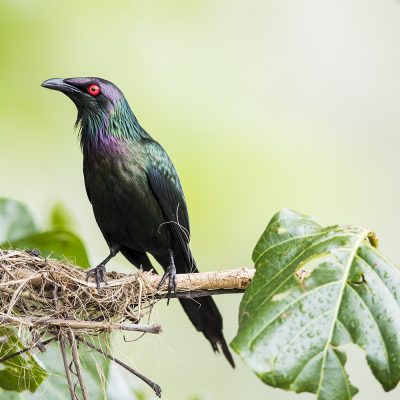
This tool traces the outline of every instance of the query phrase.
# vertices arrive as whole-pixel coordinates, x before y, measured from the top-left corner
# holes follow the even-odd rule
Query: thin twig
[[[58,298],[58,286],[59,285],[55,284],[53,290],[53,297],[54,305],[56,310],[59,311]]]
[[[64,368],[66,375],[67,382],[69,391],[70,392],[71,400],[79,400],[76,395],[75,390],[74,392],[74,387],[67,357],[66,350],[64,334],[60,329],[58,336],[60,344],[60,349],[62,356]],[[58,309],[58,285],[54,285],[53,294],[54,304],[57,311]]]
[[[3,271],[4,269],[4,272],[14,280],[16,279],[15,277],[7,268],[0,264],[0,267]]]
[[[42,352],[42,353],[46,351],[46,349],[41,340],[40,334],[35,330],[34,329],[30,329],[30,332],[33,340],[40,352]]]
[[[113,361],[127,370],[142,380],[152,388],[158,397],[161,397],[161,387],[142,374],[118,359],[104,351],[103,350],[96,347],[91,344],[84,339],[79,337],[77,337],[78,341],[79,341],[85,344],[90,348],[96,351],[112,361]]]
[[[37,345],[36,343],[33,347],[28,347],[20,350],[20,351],[7,355],[0,359],[0,363],[2,363],[6,361],[22,354],[28,351],[30,351],[34,348],[38,346]],[[42,347],[43,346],[44,346],[58,339],[54,337],[41,342]]]
[[[149,325],[141,324],[113,323],[94,321],[83,321],[63,319],[28,317],[13,317],[6,315],[0,315],[0,323],[17,326],[17,325],[36,326],[42,325],[47,327],[52,326],[61,327],[65,327],[73,329],[81,329],[104,330],[108,331],[113,330],[119,330],[137,332],[142,332],[156,334],[163,332],[159,324],[153,324]]]
[[[22,292],[21,295],[22,297],[31,299],[44,305],[48,305],[48,302],[44,299],[39,297],[35,294],[31,292]],[[4,292],[10,294],[12,294],[16,291],[5,287],[0,287],[0,292]]]
[[[69,334],[69,335],[71,347],[72,358],[74,363],[76,372],[81,390],[82,392],[83,400],[90,400],[90,399],[86,383],[84,379],[80,362],[79,353],[78,354],[77,344],[74,332],[70,329]]]
[[[78,399],[74,391],[74,386],[72,382],[72,378],[70,369],[69,368],[69,364],[67,358],[65,342],[65,340],[62,332],[59,332],[60,351],[61,351],[63,362],[65,372],[68,385],[69,393],[70,391],[71,400],[78,400]]]

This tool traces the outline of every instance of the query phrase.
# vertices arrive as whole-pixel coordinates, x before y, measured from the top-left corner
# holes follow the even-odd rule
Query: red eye
[[[87,88],[89,94],[93,96],[98,96],[100,93],[101,92],[99,86],[95,84],[93,84],[89,86],[88,89]]]

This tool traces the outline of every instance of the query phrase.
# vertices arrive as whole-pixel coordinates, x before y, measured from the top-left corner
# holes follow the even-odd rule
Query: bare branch
[[[69,364],[67,358],[66,350],[65,341],[63,334],[63,332],[59,332],[60,351],[61,351],[63,362],[64,368],[66,375],[67,382],[71,398],[71,400],[78,400],[74,390],[74,386],[72,382],[72,378],[70,369],[69,368]]]
[[[242,268],[238,269],[234,269],[221,271],[180,274],[177,275],[177,292],[185,292],[197,290],[237,289],[244,290],[249,284],[254,275],[254,270],[246,268]],[[161,278],[155,274],[147,274],[145,279],[153,288],[157,288]],[[165,291],[167,288],[165,283],[161,289]]]
[[[70,329],[69,334],[70,341],[71,347],[72,357],[75,367],[76,372],[81,390],[82,392],[83,400],[90,400],[90,399],[86,383],[83,374],[80,362],[79,353],[78,354],[77,344],[74,332]]]
[[[90,321],[80,321],[64,319],[41,318],[29,317],[13,317],[5,315],[0,315],[0,323],[5,323],[8,325],[14,326],[23,325],[31,327],[37,326],[56,327],[65,327],[78,330],[82,329],[89,330],[105,330],[103,331],[119,330],[135,332],[140,332],[157,334],[162,332],[161,326],[157,324],[148,325],[142,324],[113,323]]]

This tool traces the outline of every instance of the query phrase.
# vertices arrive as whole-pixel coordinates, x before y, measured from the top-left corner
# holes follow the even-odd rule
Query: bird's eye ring
[[[87,89],[88,93],[93,96],[97,96],[99,95],[101,91],[99,86],[95,84],[91,84]]]

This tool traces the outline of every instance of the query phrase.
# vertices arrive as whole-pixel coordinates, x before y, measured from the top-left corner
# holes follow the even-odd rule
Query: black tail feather
[[[212,297],[201,297],[203,298],[189,299],[181,299],[179,300],[181,304],[192,323],[198,331],[201,331],[210,343],[214,351],[217,352],[221,349],[226,358],[233,368],[235,368],[235,363],[223,335],[222,329],[223,327],[221,315]]]

